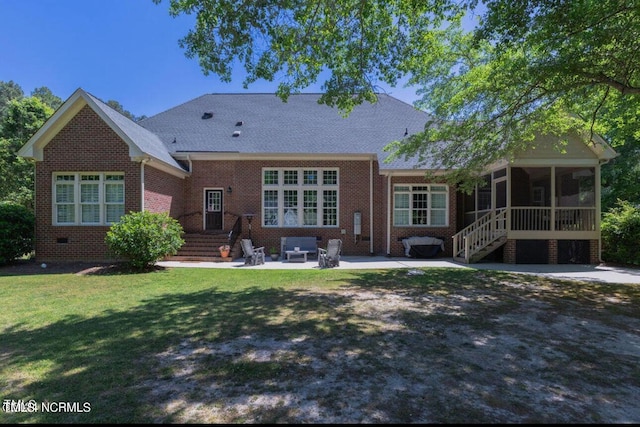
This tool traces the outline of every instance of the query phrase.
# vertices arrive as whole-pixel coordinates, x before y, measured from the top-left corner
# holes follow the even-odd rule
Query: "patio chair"
[[[340,257],[342,244],[342,240],[338,239],[329,239],[327,245],[326,249],[322,248],[318,248],[318,263],[321,268],[328,268],[332,267],[339,266]]]
[[[245,261],[245,265],[249,264],[252,265],[265,264],[265,256],[264,247],[254,247],[250,239],[241,239],[241,245],[244,253]]]

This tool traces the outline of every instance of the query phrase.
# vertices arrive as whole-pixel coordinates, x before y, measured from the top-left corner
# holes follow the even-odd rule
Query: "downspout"
[[[141,168],[140,170],[141,190],[141,208],[140,210],[141,212],[145,210],[145,164],[149,162],[151,158],[145,158],[140,161]]]
[[[374,229],[373,225],[374,221],[374,209],[373,190],[374,192],[373,183],[373,159],[370,159],[370,212],[369,219],[370,231],[369,233],[370,237],[369,242],[370,240],[370,255],[374,255]]]
[[[387,256],[391,256],[390,250],[391,240],[391,174],[387,174],[387,178],[387,221],[386,252]]]

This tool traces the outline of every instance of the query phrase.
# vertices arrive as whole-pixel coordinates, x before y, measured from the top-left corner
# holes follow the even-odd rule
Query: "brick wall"
[[[144,200],[144,209],[151,212],[167,212],[174,218],[178,218],[182,216],[184,212],[184,202],[185,180],[157,169],[147,163],[144,170],[144,187],[145,191]]]
[[[390,256],[404,256],[404,247],[402,244],[402,238],[417,236],[423,237],[425,236],[443,238],[445,246],[445,251],[438,256],[453,257],[453,236],[456,232],[457,207],[455,187],[449,187],[449,225],[445,227],[425,227],[421,226],[399,227],[391,226],[391,245]],[[391,187],[398,184],[424,184],[426,180],[421,176],[414,176],[410,177],[392,177]],[[385,200],[384,206],[388,205]],[[391,218],[392,223],[393,225],[393,218]],[[391,201],[392,206],[394,201]]]
[[[550,239],[549,241],[548,239],[548,264],[557,264],[558,262],[558,241],[554,239]]]
[[[125,172],[125,212],[140,210],[140,165],[131,161],[127,144],[118,137],[89,107],[85,106],[44,148],[44,160],[36,163],[36,258],[43,261],[50,260],[66,261],[75,260],[108,260],[107,248],[104,242],[107,226],[54,226],[52,215],[52,177],[54,172]]]
[[[223,210],[231,212],[223,217],[223,228],[230,231],[237,217],[233,214],[239,215],[243,214],[241,200],[243,191],[237,183],[242,183],[242,178],[235,177],[236,171],[241,174],[244,167],[238,167],[237,162],[229,161],[193,161],[192,166],[192,174],[184,180],[183,186],[184,190],[183,216],[180,220],[186,232],[191,233],[203,232],[204,226],[204,220],[203,216],[205,189],[219,189],[223,191]],[[228,194],[226,189],[232,186],[232,193]]]
[[[593,264],[600,264],[600,253],[599,249],[600,249],[598,240],[590,240],[590,263]]]
[[[516,264],[516,250],[517,240],[512,239],[508,239],[504,246],[503,255],[503,262],[509,264]]]
[[[328,239],[339,238],[343,240],[343,254],[348,255],[385,255],[387,239],[387,178],[379,174],[378,164],[373,162],[373,215],[370,208],[370,162],[366,160],[356,161],[193,161],[192,175],[185,181],[185,216],[181,221],[186,232],[199,232],[203,230],[203,207],[204,189],[223,189],[223,203],[226,214],[224,220],[224,229],[229,231],[238,216],[253,212],[256,216],[252,223],[251,235],[256,246],[279,247],[281,236],[316,236],[321,238],[319,245],[325,247]],[[337,228],[308,227],[278,228],[261,227],[262,171],[262,167],[279,168],[339,168],[339,215]],[[442,236],[445,240],[446,255],[451,256],[452,251],[451,240],[456,228],[456,214],[455,191],[450,189],[450,224],[446,227],[392,227],[392,256],[403,256],[404,248],[397,238],[417,235]],[[353,233],[355,211],[362,212],[361,236],[356,240]],[[405,178],[394,178],[393,182],[412,183],[425,183],[421,176]],[[248,220],[243,218],[243,233],[248,236]],[[232,193],[227,192],[228,187],[232,187]],[[370,226],[373,219],[373,234]]]
[[[257,214],[252,223],[252,238],[257,246],[279,247],[281,236],[320,236],[319,246],[325,247],[330,238],[339,238],[343,240],[343,253],[351,255],[370,255],[370,239],[373,239],[375,255],[384,253],[386,226],[384,219],[386,214],[385,180],[380,176],[376,163],[373,170],[374,188],[374,214],[375,218],[373,236],[370,230],[370,206],[369,195],[370,161],[355,161],[194,161],[192,175],[186,181],[185,217],[182,222],[185,229],[191,232],[200,232],[203,228],[202,212],[204,192],[204,188],[223,189],[224,208],[228,213],[224,220],[224,230],[229,230],[238,216],[248,213]],[[276,228],[261,227],[262,193],[262,167],[321,168],[339,168],[339,226],[335,228],[311,227]],[[354,241],[353,228],[353,213],[360,210],[362,217],[362,233],[358,241]],[[248,220],[242,217],[244,236],[248,236]],[[227,187],[232,187],[232,193],[227,193]]]

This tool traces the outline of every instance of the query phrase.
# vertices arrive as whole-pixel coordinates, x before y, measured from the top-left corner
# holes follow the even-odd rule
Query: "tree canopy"
[[[370,0],[365,2],[352,0],[263,1],[239,3],[231,0],[168,0],[171,15],[195,14],[195,26],[179,42],[188,57],[197,57],[204,74],[214,73],[229,82],[234,66],[240,65],[246,70],[245,87],[260,79],[280,82],[277,93],[284,99],[325,77],[321,102],[341,108],[347,115],[360,102],[375,102],[381,84],[393,87],[405,79],[423,97],[416,105],[430,114],[424,131],[389,146],[391,156],[416,156],[444,170],[456,170],[446,176],[468,190],[480,171],[497,159],[510,156],[533,144],[536,134],[552,134],[561,137],[571,130],[580,132],[588,144],[595,132],[607,135],[613,122],[604,117],[605,111],[617,111],[624,116],[637,112],[640,100],[640,0],[489,0],[483,3],[476,0]],[[472,30],[465,29],[463,18],[477,13],[478,25]]]
[[[22,89],[18,84],[11,80],[7,82],[0,81],[0,121],[4,116],[11,100],[21,98],[25,95]]]
[[[140,116],[136,116],[132,113],[124,108],[118,101],[114,100],[109,100],[105,103],[108,105],[112,108],[133,121],[139,121],[145,118],[147,117],[144,115]]]
[[[59,97],[53,94],[51,90],[47,87],[43,86],[35,89],[31,92],[31,96],[39,99],[45,104],[52,108],[54,110],[58,109],[63,103],[63,100]]]
[[[53,113],[53,109],[34,96],[29,98],[14,99],[9,102],[5,116],[0,123],[0,201],[12,201],[33,209],[33,194],[34,174],[32,162],[17,156],[17,152],[24,144],[44,123],[49,116]]]

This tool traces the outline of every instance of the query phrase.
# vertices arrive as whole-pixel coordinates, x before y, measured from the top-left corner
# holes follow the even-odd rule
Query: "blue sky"
[[[112,99],[119,102],[133,114],[151,116],[206,93],[274,92],[278,82],[256,82],[246,90],[242,86],[242,70],[238,70],[237,75],[230,84],[220,82],[215,75],[204,76],[196,60],[187,58],[177,42],[192,26],[194,16],[184,15],[174,18],[169,15],[167,0],[157,5],[151,0],[0,0],[0,81],[14,81],[22,87],[27,96],[37,87],[46,86],[56,95],[65,100],[79,87],[106,101]],[[387,88],[387,93],[411,104],[417,97],[414,90],[401,88]],[[319,84],[305,91],[320,92]]]

